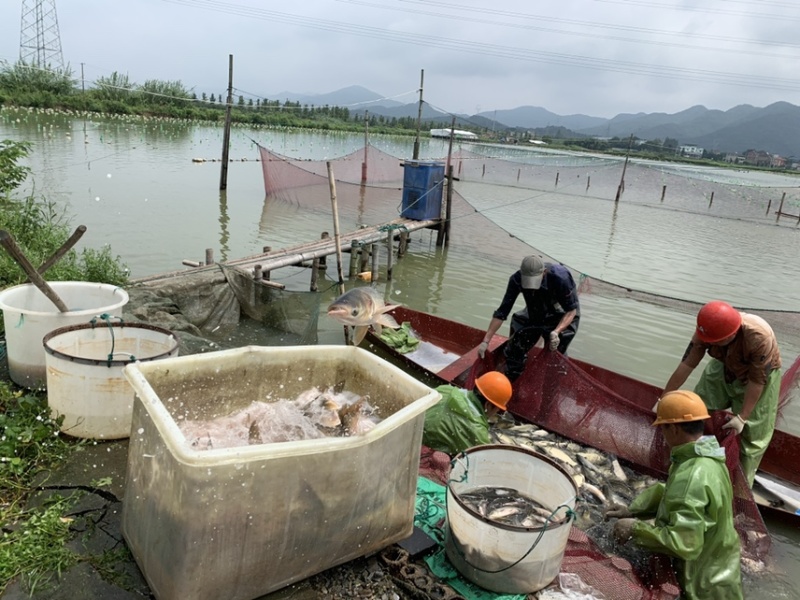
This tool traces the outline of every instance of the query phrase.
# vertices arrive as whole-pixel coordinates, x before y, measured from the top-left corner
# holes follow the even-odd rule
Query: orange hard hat
[[[502,373],[498,371],[489,371],[476,379],[474,383],[485,399],[504,411],[512,395],[512,386],[510,380]]]
[[[701,397],[692,391],[682,390],[677,390],[666,393],[662,396],[657,407],[657,418],[651,425],[658,425],[696,421],[710,418],[707,408]]]
[[[696,334],[701,341],[711,344],[717,343],[736,333],[741,325],[742,319],[741,314],[728,303],[721,301],[713,301],[704,305],[698,312]]]

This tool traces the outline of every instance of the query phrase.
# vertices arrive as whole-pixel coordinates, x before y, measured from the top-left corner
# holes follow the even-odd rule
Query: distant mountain
[[[716,152],[744,152],[749,149],[761,150],[786,157],[800,157],[800,107],[786,102],[778,102],[763,108],[746,105],[739,105],[726,111],[714,110],[698,105],[676,113],[621,113],[610,119],[577,114],[561,116],[540,107],[524,106],[512,109],[482,112],[475,115],[457,115],[456,123],[460,128],[478,127],[498,131],[511,128],[536,129],[538,134],[549,135],[553,131],[596,137],[626,137],[633,135],[640,139],[649,140],[673,138],[683,145],[694,145]],[[354,115],[366,112],[388,118],[417,117],[419,108],[417,102],[405,104],[386,99],[381,95],[360,86],[351,86],[325,94],[302,94],[285,92],[267,97],[280,100],[289,100],[317,106],[346,106]],[[429,122],[449,123],[453,115],[432,108],[427,102],[423,107],[422,119]]]
[[[561,127],[576,131],[606,124],[606,119],[578,114],[576,115],[560,116],[540,107],[524,106],[514,109],[483,112],[477,115],[506,124],[510,127],[531,128],[542,128],[550,126]]]
[[[372,104],[383,107],[395,107],[402,106],[402,103],[384,98],[380,95],[363,87],[355,85],[324,94],[315,94],[287,92],[271,95],[267,95],[267,98],[278,100],[282,102],[288,101],[317,106],[335,106],[351,108],[356,105],[362,106],[369,110]]]
[[[607,121],[604,125],[576,131],[583,134],[607,137],[611,136],[626,137],[632,134],[641,139],[677,139],[681,145],[693,145],[720,152],[737,152],[742,153],[748,149],[757,149],[784,156],[800,156],[800,107],[784,102],[779,102],[764,108],[758,108],[748,105],[739,105],[727,111],[710,110],[702,106],[696,106],[675,114],[657,113],[621,114]]]

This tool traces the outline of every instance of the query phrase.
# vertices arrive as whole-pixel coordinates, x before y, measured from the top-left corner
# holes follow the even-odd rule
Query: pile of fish
[[[527,448],[551,458],[571,476],[578,490],[578,501],[575,508],[576,518],[575,525],[585,531],[604,522],[604,510],[615,504],[627,506],[641,491],[657,482],[655,478],[641,474],[619,463],[616,457],[590,447],[586,447],[532,424],[518,424],[505,420],[500,420],[490,429],[490,437],[497,443]]]
[[[481,486],[459,493],[458,498],[471,510],[492,521],[503,524],[522,528],[539,527],[550,524],[554,525],[562,523],[567,516],[566,512],[562,510],[563,514],[557,515],[558,510],[549,509],[537,500],[512,488],[487,486]]]
[[[178,425],[189,445],[196,450],[206,450],[321,438],[359,435],[370,432],[380,420],[368,397],[346,391],[336,392],[334,386],[324,390],[314,387],[303,392],[295,400],[257,401],[236,412],[210,420],[179,420]]]

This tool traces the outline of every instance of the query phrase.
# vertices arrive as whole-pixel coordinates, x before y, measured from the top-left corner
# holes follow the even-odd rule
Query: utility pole
[[[421,122],[423,107],[423,98],[424,76],[424,68],[421,72],[419,95],[419,101],[417,125],[416,137],[413,149],[413,159],[416,160],[419,158],[420,144],[420,136]]]
[[[20,60],[25,64],[55,71],[64,71],[64,65],[56,9],[54,0],[23,0],[22,4],[20,38]]]
[[[364,159],[362,163],[362,173],[361,180],[362,184],[367,182],[368,176],[368,166],[367,162],[369,142],[369,138],[368,127],[369,123],[368,110],[365,110],[364,117]]]
[[[233,98],[233,54],[229,55],[229,77],[225,123],[224,127],[222,160],[220,186],[220,190],[227,190],[227,177],[229,158],[230,132],[231,122],[231,114]]]

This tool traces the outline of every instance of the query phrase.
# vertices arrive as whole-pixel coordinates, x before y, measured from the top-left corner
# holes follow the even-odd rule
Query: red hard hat
[[[711,344],[717,343],[736,333],[741,325],[742,319],[741,314],[728,303],[721,301],[713,301],[704,305],[698,312],[696,334],[701,341]]]

